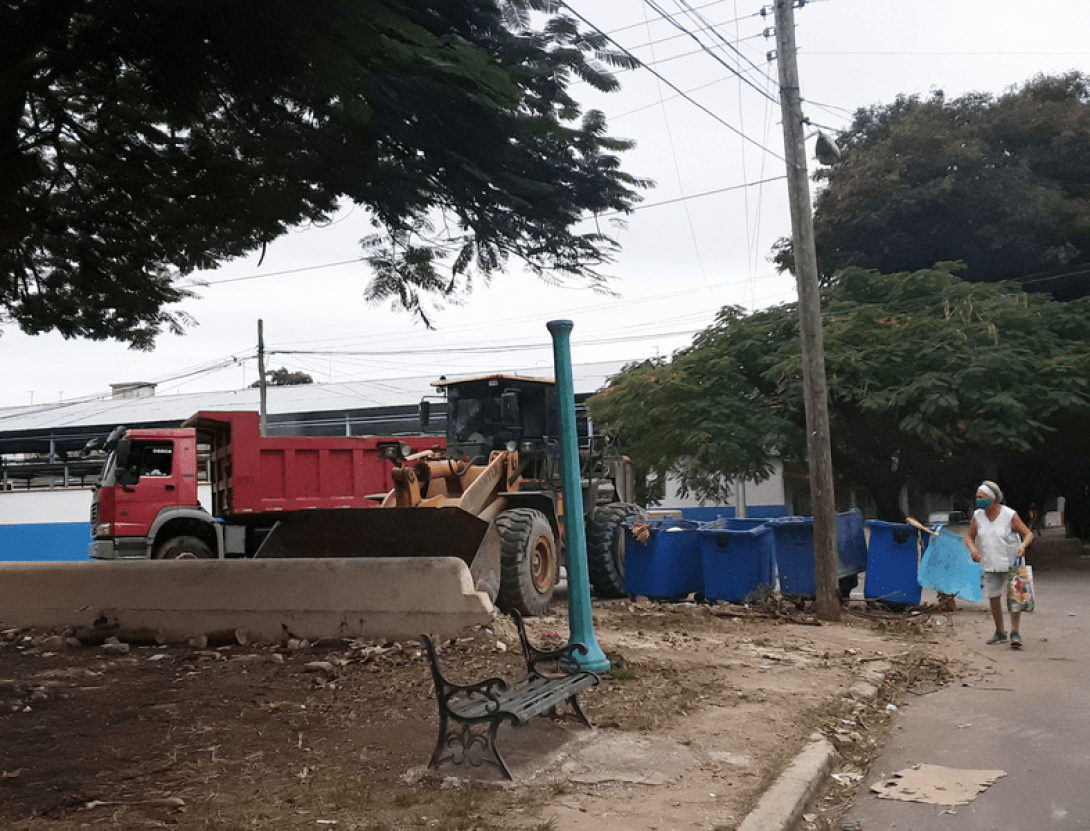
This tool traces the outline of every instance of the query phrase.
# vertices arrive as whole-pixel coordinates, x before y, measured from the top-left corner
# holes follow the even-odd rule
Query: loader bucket
[[[457,557],[470,566],[489,528],[489,523],[457,507],[432,508],[387,508],[301,511],[287,516],[275,526],[257,553],[257,558],[396,557]]]

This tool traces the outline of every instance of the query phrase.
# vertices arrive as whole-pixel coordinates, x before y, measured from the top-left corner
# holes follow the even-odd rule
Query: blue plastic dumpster
[[[792,516],[769,519],[768,523],[773,529],[777,571],[782,595],[812,599],[816,596],[815,567],[815,554],[813,538],[813,518]],[[858,575],[867,569],[867,549],[861,512],[854,509],[835,516],[838,544],[838,568],[837,573],[841,594],[846,596],[858,582]]]
[[[921,588],[917,580],[918,576],[920,531],[908,524],[883,522],[878,520],[867,520],[864,524],[869,531],[867,564],[864,591],[865,598],[882,602],[891,606],[914,606],[919,604],[921,599]]]
[[[724,529],[735,530],[750,530],[761,526],[769,522],[769,518],[727,517],[721,517],[717,519],[705,522],[700,525],[701,530],[706,529],[720,530]]]
[[[641,595],[657,600],[680,599],[703,591],[700,539],[697,522],[667,519],[652,523],[647,541],[642,543],[633,536],[630,522],[625,525],[625,590],[631,595]]]
[[[769,520],[767,518],[747,517],[732,517],[727,520],[727,527],[732,530],[749,530],[757,528],[767,524]]]
[[[774,546],[774,538],[771,527],[765,523],[749,529],[722,528],[703,526],[700,530],[704,596],[708,599],[742,603],[755,591],[765,586],[773,588],[776,580]]]

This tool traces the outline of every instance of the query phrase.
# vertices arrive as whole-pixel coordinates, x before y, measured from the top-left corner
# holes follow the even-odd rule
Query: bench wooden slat
[[[450,710],[465,719],[479,719],[502,711],[515,716],[522,724],[534,716],[559,704],[576,694],[596,684],[598,679],[591,673],[583,672],[565,677],[528,676],[506,691],[497,694],[495,702],[478,698],[447,702]]]

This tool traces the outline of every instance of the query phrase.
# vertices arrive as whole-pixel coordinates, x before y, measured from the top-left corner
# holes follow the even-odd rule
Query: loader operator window
[[[463,398],[456,401],[454,417],[456,438],[460,441],[469,441],[471,435],[480,431],[482,425],[485,420],[484,405],[487,404],[487,400]]]
[[[168,443],[138,443],[134,442],[130,452],[131,467],[137,475],[142,477],[153,476],[170,476],[172,472],[173,444]]]

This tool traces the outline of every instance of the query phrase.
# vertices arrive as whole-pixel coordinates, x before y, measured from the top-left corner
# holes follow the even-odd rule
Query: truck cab
[[[198,518],[205,523],[212,519],[198,502],[197,438],[195,429],[178,429],[130,430],[117,440],[106,460],[101,477],[92,497],[92,541],[89,552],[91,557],[100,559],[143,558],[150,556],[149,545],[154,542],[157,532],[167,521],[183,518]]]

